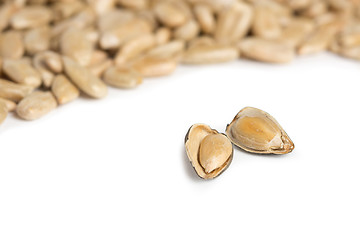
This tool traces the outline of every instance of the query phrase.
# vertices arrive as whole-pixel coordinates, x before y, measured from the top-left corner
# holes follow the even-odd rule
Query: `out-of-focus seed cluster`
[[[188,64],[208,64],[231,61],[241,57],[269,63],[288,63],[297,55],[312,54],[327,50],[349,58],[360,59],[360,0],[56,0],[0,0],[0,123],[4,121],[8,113],[15,110],[19,117],[28,120],[37,119],[62,104],[70,102],[79,97],[81,92],[93,98],[104,98],[107,94],[107,85],[120,88],[135,88],[146,78],[171,74],[179,63]]]

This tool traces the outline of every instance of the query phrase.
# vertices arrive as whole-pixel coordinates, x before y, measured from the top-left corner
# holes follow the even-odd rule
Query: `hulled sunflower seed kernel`
[[[16,112],[19,117],[25,120],[35,120],[45,115],[57,107],[57,103],[55,98],[54,97],[51,92],[47,92],[37,91],[38,92],[34,92],[26,97],[22,100],[21,100],[16,109]]]
[[[32,92],[34,88],[30,86],[22,85],[3,79],[0,79],[0,97],[3,98],[16,102],[18,102],[28,95]]]
[[[160,22],[164,24],[164,25],[172,28],[174,27],[178,27],[182,25],[186,22],[187,18],[186,14],[177,7],[174,2],[170,1],[161,1],[154,6],[154,11],[156,15]]]
[[[177,66],[177,61],[174,59],[163,59],[155,57],[150,56],[146,56],[142,58],[141,58],[133,63],[132,67],[137,71],[144,77],[157,77],[162,76],[169,75],[174,72]]]
[[[115,64],[118,66],[122,66],[128,62],[128,61],[133,59],[138,56],[142,53],[152,48],[156,45],[156,41],[154,35],[152,34],[144,34],[146,35],[141,35],[129,41],[123,45],[123,46],[117,54],[115,58]]]
[[[41,84],[41,77],[38,71],[32,67],[30,60],[31,59],[22,58],[24,59],[16,60],[12,60],[8,59],[4,61],[3,66],[3,70],[6,75],[12,80],[18,83],[19,83],[34,87],[39,87]]]
[[[82,91],[88,95],[94,98],[102,98],[106,96],[108,91],[106,85],[97,77],[93,75],[90,71],[73,60],[69,58],[64,56],[63,59],[64,69],[66,74],[75,85]]]
[[[5,102],[0,101],[0,124],[2,124],[5,120],[6,119],[8,114],[8,110],[6,105]]]
[[[22,39],[22,35],[20,32],[11,30],[0,34],[0,57],[12,59],[18,59],[22,57],[24,53],[24,44]]]
[[[295,52],[293,48],[280,43],[280,42],[272,40],[268,40],[257,38],[250,37],[252,38],[243,39],[240,43],[240,50],[243,55],[248,58],[258,61],[273,63],[284,63],[291,62],[295,56]]]
[[[49,23],[52,17],[52,14],[50,9],[44,6],[29,6],[19,10],[11,19],[11,26],[15,29],[21,29],[32,28],[40,26]]]
[[[215,17],[210,6],[209,6],[205,4],[198,4],[194,5],[194,12],[197,19],[201,28],[202,32],[209,34],[213,33],[215,29],[216,23]]]
[[[63,33],[60,42],[60,46],[61,52],[62,54],[71,58],[78,62],[80,65],[84,66],[88,65],[91,59],[92,54],[93,50],[93,43],[86,38],[85,31],[76,28],[72,28]]]
[[[1,98],[0,99],[0,104],[3,103],[6,107],[7,111],[11,112],[15,110],[16,108],[16,103],[7,99]]]
[[[182,58],[182,63],[189,64],[208,64],[225,62],[232,61],[238,58],[239,57],[239,53],[237,49],[233,47],[223,46],[200,46],[196,47],[193,47],[186,52],[184,54]]]
[[[51,89],[59,104],[62,105],[72,101],[79,97],[80,93],[80,92],[69,80],[66,76],[62,75],[57,75],[54,79]]]
[[[125,68],[124,69],[115,67],[109,67],[104,74],[104,82],[114,87],[126,89],[133,88],[137,87],[137,86],[143,82],[143,80],[141,74],[133,69]]]
[[[24,39],[24,43],[27,54],[32,55],[42,51],[48,50],[50,46],[50,28],[47,26],[31,29],[25,33]]]

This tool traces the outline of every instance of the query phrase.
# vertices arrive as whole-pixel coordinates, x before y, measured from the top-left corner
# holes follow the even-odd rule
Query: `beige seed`
[[[72,101],[79,97],[80,93],[80,91],[70,82],[68,78],[63,75],[57,75],[54,79],[54,81],[51,88],[52,92],[56,98],[59,105],[60,104],[61,105]]]
[[[309,7],[312,2],[312,0],[286,0],[287,5],[292,9],[295,10],[301,10],[306,8]]]
[[[343,48],[339,49],[338,54],[340,54],[342,56],[353,59],[358,60],[360,60],[360,46],[355,46],[357,47]]]
[[[166,59],[156,58],[149,56],[150,57],[145,57],[140,59],[133,64],[133,68],[137,71],[144,77],[157,77],[162,76],[169,75],[174,72],[177,66],[177,61],[174,59]]]
[[[34,68],[38,71],[41,77],[42,81],[44,87],[47,88],[51,87],[55,74],[49,69],[45,62],[45,59],[44,52],[43,52],[36,54],[33,58],[33,64]]]
[[[99,78],[102,77],[102,76],[107,69],[114,65],[114,61],[111,59],[105,59],[105,60],[96,64],[91,65],[87,67],[91,73],[95,76]]]
[[[236,3],[237,3],[237,0],[189,0],[187,1],[193,4],[205,4],[211,7],[213,11],[218,12],[219,12],[224,9],[231,7]]]
[[[115,29],[123,26],[135,18],[135,14],[131,11],[124,9],[115,9],[110,12],[106,14],[100,16],[97,21],[97,26],[99,30],[103,33],[114,30]]]
[[[162,45],[170,41],[171,37],[172,37],[172,33],[170,29],[168,28],[163,27],[158,29],[157,29],[155,33],[155,40],[157,45]]]
[[[321,1],[313,1],[307,8],[302,11],[301,12],[302,15],[306,17],[314,18],[315,17],[320,16],[326,13],[328,9],[328,5],[326,1],[319,0]]]
[[[243,37],[248,33],[252,23],[253,19],[253,9],[247,4],[240,2],[238,2],[230,8],[222,10],[219,14],[216,29],[214,35],[215,38],[219,43],[224,44],[235,43]]]
[[[61,73],[63,70],[63,65],[62,60],[59,54],[55,52],[50,51],[46,51],[41,53],[43,57],[45,63],[48,68],[55,73]]]
[[[142,53],[150,49],[156,45],[156,43],[155,38],[153,34],[146,34],[135,38],[131,40],[124,44],[124,46],[120,49],[115,58],[115,64],[118,66],[122,66],[130,60],[138,56]]]
[[[187,18],[185,13],[178,8],[176,6],[173,2],[169,1],[164,1],[156,4],[155,8],[154,6],[154,11],[156,15],[160,22],[169,27],[178,27],[182,25],[186,22]]]
[[[135,37],[146,34],[151,33],[152,29],[151,25],[146,21],[142,19],[134,19],[125,24],[120,26],[110,31],[104,32],[100,38],[100,44],[101,48],[105,50],[108,49],[113,49],[117,48],[123,44],[125,42]]]
[[[98,15],[102,15],[107,13],[115,6],[116,0],[87,0],[87,1],[92,8],[96,13]]]
[[[92,25],[93,25],[96,19],[96,15],[94,11],[91,7],[84,7],[83,9],[74,16],[68,19],[66,19],[55,24],[52,28],[52,36],[54,37],[58,37],[64,32],[70,28],[74,28],[83,29]]]
[[[62,54],[71,58],[76,61],[81,65],[84,66],[88,65],[91,59],[92,54],[93,50],[93,43],[86,38],[85,36],[85,32],[80,29],[72,28],[63,33],[63,34],[61,38],[60,43],[61,52]]]
[[[293,48],[282,44],[276,41],[270,40],[266,40],[258,38],[248,38],[243,40],[240,44],[240,50],[243,55],[248,58],[258,61],[273,63],[286,63],[292,61],[295,55]]]
[[[141,74],[136,71],[132,69],[126,68],[128,69],[123,69],[114,67],[110,67],[105,73],[104,75],[104,79],[105,83],[118,88],[123,88],[127,89],[136,87],[143,82],[143,80]]]
[[[63,20],[75,15],[81,11],[84,7],[84,3],[81,1],[69,1],[63,2],[65,1],[61,1],[59,2],[55,2],[52,8],[53,9],[54,19],[57,21]]]
[[[305,19],[294,19],[289,23],[278,38],[279,42],[283,43],[291,47],[297,47],[314,28],[314,25],[312,21]]]
[[[358,46],[360,45],[360,28],[359,21],[355,21],[347,26],[345,28],[339,35],[337,38],[338,41],[341,46],[348,48]]]
[[[226,163],[232,154],[232,145],[228,138],[221,134],[212,134],[207,136],[201,141],[199,151],[199,161],[201,165],[204,169],[205,173],[208,174],[218,169]]]
[[[0,101],[0,124],[2,124],[5,120],[6,119],[8,114],[8,110],[6,104],[4,102]]]
[[[0,105],[3,104],[5,105],[8,112],[11,112],[15,110],[16,108],[16,103],[7,99],[1,98],[0,99]]]
[[[16,112],[19,117],[25,120],[35,120],[40,118],[48,113],[57,107],[57,103],[55,98],[54,97],[51,92],[47,92],[37,91],[39,92],[34,92],[22,100],[21,101],[18,105],[16,109]]]
[[[29,94],[33,91],[33,87],[24,85],[17,84],[6,80],[4,79],[0,79],[0,97],[3,98],[16,102],[18,102]]]
[[[41,84],[41,77],[38,71],[33,68],[29,59],[28,59],[22,58],[24,59],[16,60],[12,60],[8,59],[4,61],[3,66],[3,70],[6,75],[12,80],[16,82],[34,87],[39,87]]]
[[[200,30],[199,26],[197,22],[193,20],[191,20],[189,21],[183,25],[177,28],[174,33],[174,38],[181,40],[188,41],[194,38],[198,35]]]
[[[232,160],[233,154],[233,148],[231,143],[229,139],[223,134],[219,134],[216,130],[212,129],[207,125],[203,124],[196,124],[191,126],[185,138],[185,147],[187,155],[194,169],[198,176],[204,179],[212,179],[218,176],[225,171],[230,164]]]
[[[185,42],[181,40],[176,40],[172,41],[163,45],[157,46],[159,47],[154,48],[147,53],[147,57],[148,56],[155,58],[159,58],[164,59],[181,57],[179,56],[182,55],[182,54],[185,48]]]
[[[352,33],[341,35],[339,38],[339,42],[342,46],[347,47],[354,47],[360,45],[360,32],[355,32],[357,33]]]
[[[331,42],[333,37],[339,29],[339,25],[335,22],[331,22],[331,23],[323,25],[316,29],[314,31],[299,47],[298,50],[298,54],[303,55],[308,54],[312,54],[320,52],[326,50]]]
[[[96,77],[101,77],[104,72],[107,69],[111,66],[113,65],[113,60],[108,58],[108,54],[106,52],[98,50],[95,50],[92,55],[91,60],[88,66],[87,67],[93,75],[98,76]]]
[[[14,15],[11,19],[11,26],[15,29],[21,29],[32,28],[40,26],[46,24],[51,20],[52,16],[50,9],[44,6],[29,6],[20,10],[16,13]]]
[[[148,1],[146,0],[118,0],[118,3],[122,5],[122,6],[126,8],[135,9],[139,10],[140,9],[144,9],[148,7]]]
[[[194,39],[188,42],[188,48],[190,49],[194,47],[203,46],[214,46],[216,45],[216,41],[212,38],[208,36],[202,36],[200,37],[194,38]]]
[[[11,16],[15,13],[16,9],[16,6],[12,3],[8,2],[10,3],[6,3],[0,7],[0,32],[2,32],[6,27],[7,29]]]
[[[24,53],[24,45],[22,39],[22,35],[20,32],[16,31],[6,31],[8,32],[1,33],[0,36],[0,57],[12,59],[18,59],[22,57]]]
[[[237,49],[233,47],[213,46],[200,46],[196,47],[193,47],[184,53],[183,57],[182,58],[182,63],[189,64],[209,64],[225,62],[232,61],[238,58],[239,57],[239,53]]]
[[[252,31],[254,35],[261,38],[270,39],[274,39],[280,36],[282,32],[281,26],[278,17],[274,11],[273,12],[271,8],[264,6],[259,5],[261,6],[256,6],[255,10],[255,14],[253,24]]]
[[[152,28],[153,29],[157,29],[159,26],[159,22],[158,22],[154,12],[152,10],[148,9],[145,9],[137,11],[137,17],[146,21]]]
[[[25,33],[24,39],[24,43],[26,51],[29,55],[32,55],[42,51],[48,50],[50,46],[50,30],[48,26],[44,26],[44,27],[35,28],[30,30]]]
[[[215,17],[210,7],[211,6],[209,6],[205,4],[196,4],[194,7],[194,12],[197,19],[199,23],[202,32],[209,34],[213,33],[215,29],[216,23]]]
[[[89,70],[85,68],[73,60],[68,57],[63,56],[63,60],[64,68],[65,72],[70,79],[77,87],[88,95],[94,98],[102,98],[106,96],[107,94],[107,88],[105,84],[98,78],[92,74]]]
[[[267,113],[258,109],[250,107],[246,107],[240,111],[226,129],[226,134],[235,145],[249,152],[267,154],[283,154],[290,153],[294,148],[294,144],[286,133],[275,119]]]

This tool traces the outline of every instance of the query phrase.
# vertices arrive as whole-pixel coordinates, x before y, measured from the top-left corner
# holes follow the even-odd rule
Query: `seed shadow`
[[[184,148],[183,147],[181,151],[184,169],[186,173],[191,180],[195,182],[202,182],[205,180],[203,180],[198,176],[197,175],[191,164],[188,159],[188,157]]]

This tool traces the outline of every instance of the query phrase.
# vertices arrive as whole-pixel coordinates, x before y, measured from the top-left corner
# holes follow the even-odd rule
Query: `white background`
[[[82,99],[59,108],[38,121],[26,122],[10,116],[0,128],[0,239],[5,240],[140,239],[225,239],[260,240],[335,239],[360,240],[360,158],[359,154],[360,132],[360,63],[326,54],[297,58],[291,65],[271,65],[242,60],[232,63],[209,66],[179,67],[173,76],[147,80],[137,89],[128,91],[113,89],[105,100]],[[236,148],[231,166],[217,180],[205,181],[198,178],[186,157],[183,142],[188,128],[195,123],[206,123],[222,132],[238,111],[247,105],[265,110],[276,118],[295,143],[294,153],[282,156],[263,156],[246,153]]]

